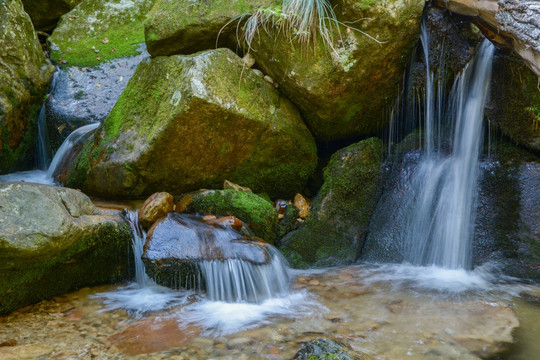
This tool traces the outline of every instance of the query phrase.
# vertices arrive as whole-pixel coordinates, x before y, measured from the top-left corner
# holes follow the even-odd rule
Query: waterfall
[[[36,157],[37,168],[40,170],[47,170],[51,160],[51,152],[48,135],[46,117],[46,104],[47,100],[45,100],[41,106],[37,122],[38,132],[37,144],[36,153],[35,157]],[[55,89],[58,75],[59,71],[58,70],[54,72],[50,87],[50,91],[47,97],[51,95]]]
[[[137,284],[141,287],[155,285],[155,283],[147,276],[144,265],[141,259],[143,252],[144,245],[146,240],[146,233],[139,224],[138,217],[138,212],[132,211],[125,211],[126,220],[127,220],[131,228],[133,236],[132,244],[132,248],[134,257],[135,271],[135,279]]]
[[[416,265],[434,265],[454,269],[471,267],[471,237],[474,220],[473,205],[478,168],[478,159],[483,136],[482,122],[491,73],[491,65],[494,48],[486,39],[480,46],[474,59],[456,79],[449,99],[448,122],[453,124],[452,152],[447,156],[441,151],[431,151],[435,133],[426,129],[433,129],[435,120],[432,112],[426,111],[424,138],[425,146],[423,158],[412,177],[413,201],[412,216],[405,230],[405,239],[404,260]],[[427,78],[432,82],[432,77]]]

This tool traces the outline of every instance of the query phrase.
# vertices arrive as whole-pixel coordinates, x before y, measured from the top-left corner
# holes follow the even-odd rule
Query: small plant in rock
[[[237,22],[236,34],[239,41],[244,43],[248,49],[252,50],[252,44],[255,37],[261,29],[270,34],[270,30],[285,34],[290,41],[296,40],[303,46],[316,43],[319,37],[328,49],[336,52],[335,43],[335,35],[340,36],[340,25],[363,34],[378,43],[382,42],[362,31],[339,21],[331,5],[329,0],[283,0],[282,5],[274,8],[260,8],[252,13],[245,13],[237,16],[230,20],[221,30],[232,23]]]

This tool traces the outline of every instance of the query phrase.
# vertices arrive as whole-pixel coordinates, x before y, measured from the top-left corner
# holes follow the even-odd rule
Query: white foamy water
[[[203,300],[184,307],[176,316],[182,323],[195,324],[202,328],[204,336],[222,336],[269,324],[276,320],[285,318],[289,319],[316,318],[327,312],[327,308],[320,304],[312,294],[304,290],[292,292],[287,296],[268,299],[261,303],[230,302]]]
[[[31,170],[29,171],[24,171],[12,173],[4,175],[0,175],[0,182],[20,182],[22,181],[32,183],[36,183],[48,185],[57,185],[53,178],[49,177],[46,170]]]

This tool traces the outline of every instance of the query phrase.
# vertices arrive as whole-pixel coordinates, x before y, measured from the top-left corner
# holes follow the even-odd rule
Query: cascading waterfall
[[[474,191],[477,179],[479,153],[483,136],[482,122],[491,73],[491,65],[494,47],[489,41],[485,40],[480,46],[475,58],[456,79],[450,97],[447,121],[454,124],[452,146],[453,150],[449,156],[433,149],[435,134],[434,130],[436,118],[430,109],[433,100],[428,97],[426,104],[424,140],[425,144],[424,157],[413,176],[411,185],[414,195],[412,217],[406,229],[405,238],[404,260],[416,265],[435,265],[452,269],[464,268],[468,270],[471,266],[471,237],[474,218],[473,209]],[[432,82],[432,75],[427,75],[428,82]],[[428,40],[423,37],[422,41]]]
[[[41,106],[37,122],[38,132],[37,144],[36,151],[36,158],[37,168],[40,170],[47,170],[51,160],[51,152],[48,135],[47,129],[46,116],[46,99]],[[54,92],[59,71],[58,70],[54,72],[50,87],[49,95]]]

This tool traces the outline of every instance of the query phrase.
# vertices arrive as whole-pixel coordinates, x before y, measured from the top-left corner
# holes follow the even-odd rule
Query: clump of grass
[[[378,43],[383,43],[363,31],[339,21],[331,5],[328,0],[283,0],[282,5],[274,8],[260,8],[252,13],[245,13],[231,19],[220,31],[233,22],[237,22],[236,35],[238,40],[243,42],[249,50],[253,50],[252,44],[255,37],[261,29],[270,34],[270,30],[277,31],[276,35],[283,32],[291,41],[295,40],[305,47],[311,43],[315,44],[319,37],[327,48],[335,52],[336,36],[341,37],[340,25],[363,34]],[[367,19],[359,19],[358,21]]]

